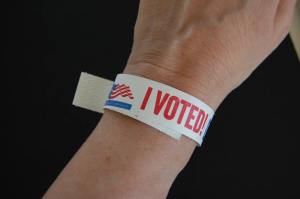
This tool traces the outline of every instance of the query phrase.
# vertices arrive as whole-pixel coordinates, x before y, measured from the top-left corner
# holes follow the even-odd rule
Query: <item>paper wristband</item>
[[[100,113],[103,113],[103,107],[106,101],[107,97],[110,92],[111,88],[113,84],[113,81],[84,72],[82,72],[80,76],[75,94],[73,100],[72,104],[77,107],[80,107],[88,110],[93,111]]]
[[[203,139],[209,126],[214,114],[213,109],[200,100],[188,94],[164,84],[140,77],[126,74],[119,74],[116,79],[109,94],[107,101],[105,102],[104,109],[109,109],[123,114],[145,123],[178,140],[183,134],[197,142],[199,147],[202,143]]]

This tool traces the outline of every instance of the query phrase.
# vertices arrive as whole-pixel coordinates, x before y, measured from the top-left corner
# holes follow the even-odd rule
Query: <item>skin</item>
[[[192,95],[202,100],[216,110],[225,97],[245,80],[266,57],[276,48],[287,34],[289,30],[296,1],[291,0],[141,0],[138,18],[135,28],[134,43],[130,57],[124,73],[139,75],[167,84]],[[195,142],[183,136],[179,141],[173,139],[142,123],[112,111],[106,111],[101,120],[93,132],[46,193],[43,199],[62,198],[80,198],[127,199],[142,198],[151,199],[166,198],[170,187],[178,174],[185,166],[196,146]]]

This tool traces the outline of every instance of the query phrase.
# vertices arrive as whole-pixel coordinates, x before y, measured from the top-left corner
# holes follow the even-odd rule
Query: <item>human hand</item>
[[[134,45],[125,72],[144,76],[170,85],[193,95],[203,100],[213,108],[216,109],[223,99],[229,93],[244,81],[267,56],[276,48],[287,34],[291,23],[296,0],[226,0],[222,1],[216,0],[141,0],[138,18],[135,28]]]

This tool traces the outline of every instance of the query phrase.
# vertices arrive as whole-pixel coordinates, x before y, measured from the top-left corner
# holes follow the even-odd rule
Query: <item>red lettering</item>
[[[194,112],[194,111],[198,111],[200,109],[196,106],[194,105],[193,104],[191,108],[187,119],[185,125],[186,128],[191,129],[193,128],[191,124],[190,123],[192,119],[193,121],[195,117]]]
[[[153,88],[152,87],[148,87],[147,91],[144,98],[140,108],[141,110],[145,110],[147,104],[150,96],[152,92]]]
[[[202,110],[200,110],[196,120],[195,123],[193,130],[195,133],[199,133],[203,126],[203,123],[205,119],[206,115],[206,113]]]
[[[168,93],[164,95],[163,99],[161,101],[162,91],[158,91],[156,101],[154,110],[154,114],[158,115],[160,112],[163,106],[166,102],[169,97],[169,94]]]
[[[201,125],[201,130],[200,135],[201,135],[203,131],[202,131],[206,123],[208,118],[208,114],[206,114],[206,116],[204,120],[202,127]]]
[[[164,112],[164,116],[167,120],[171,120],[175,117],[179,104],[180,101],[178,97],[174,96],[172,96],[170,97]],[[172,107],[171,113],[169,113],[171,108],[172,104],[174,104],[173,109]]]
[[[181,103],[183,106],[181,110],[180,114],[177,121],[178,124],[181,124],[183,118],[186,111],[187,107],[189,107],[192,105],[190,103],[182,99],[181,102]]]

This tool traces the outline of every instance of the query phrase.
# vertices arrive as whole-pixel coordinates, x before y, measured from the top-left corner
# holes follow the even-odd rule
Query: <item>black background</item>
[[[5,15],[2,30],[4,34],[2,45],[2,79],[4,87],[2,90],[4,102],[2,106],[2,126],[1,139],[3,150],[1,176],[3,195],[9,193],[4,198],[40,198],[90,133],[101,118],[99,114],[75,107],[71,105],[81,70],[113,80],[117,73],[121,72],[126,63],[132,43],[133,29],[139,1],[110,1],[44,0],[39,2],[18,2],[10,1],[10,5],[3,7]],[[221,198],[291,198],[300,195],[299,168],[299,85],[300,67],[289,36],[280,46],[253,74],[245,83],[229,95],[218,110],[202,147],[197,149],[185,170],[179,175],[170,191],[168,199]]]

